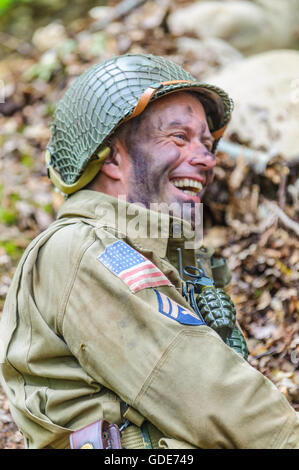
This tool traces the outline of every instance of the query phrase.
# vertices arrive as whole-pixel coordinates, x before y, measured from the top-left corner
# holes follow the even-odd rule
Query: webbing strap
[[[146,422],[141,427],[131,424],[124,429],[121,433],[121,442],[123,447],[129,449],[159,449],[159,440],[164,437],[162,433],[150,423]]]
[[[129,449],[139,449],[152,448],[150,447],[146,447],[146,445],[144,441],[143,435],[140,428],[134,425],[130,425],[124,429],[121,433],[121,442],[123,447]]]

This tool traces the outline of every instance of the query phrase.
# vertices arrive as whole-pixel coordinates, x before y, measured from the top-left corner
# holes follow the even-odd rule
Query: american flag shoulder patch
[[[191,325],[206,325],[196,314],[196,313],[191,310],[189,310],[177,303],[164,294],[155,289],[156,294],[158,303],[158,308],[159,312],[168,317],[182,324]]]
[[[172,284],[164,274],[150,261],[133,248],[123,241],[120,240],[106,247],[105,251],[97,258],[102,264],[122,280],[130,289],[134,293],[146,288],[151,288],[161,286],[172,286]]]

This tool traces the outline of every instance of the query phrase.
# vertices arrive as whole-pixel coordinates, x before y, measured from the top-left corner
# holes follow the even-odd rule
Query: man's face
[[[212,150],[214,140],[209,130],[204,109],[199,100],[192,94],[185,92],[177,92],[153,102],[135,122],[131,121],[130,142],[126,141],[129,155],[128,164],[132,166],[129,170],[130,177],[127,181],[128,202],[143,203],[148,209],[152,203],[165,203],[169,206],[175,202],[183,211],[181,217],[192,221],[192,212],[196,203],[200,203],[202,196],[213,177],[213,169],[215,165],[215,157]]]

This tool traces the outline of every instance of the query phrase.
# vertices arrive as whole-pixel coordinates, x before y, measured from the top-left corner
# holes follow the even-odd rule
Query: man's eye
[[[182,140],[186,140],[186,138],[185,134],[174,134],[174,137],[179,139]]]
[[[213,144],[209,141],[205,142],[203,142],[203,144],[209,152],[212,152],[213,146]]]

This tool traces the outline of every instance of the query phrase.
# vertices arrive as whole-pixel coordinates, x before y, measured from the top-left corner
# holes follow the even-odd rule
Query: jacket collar
[[[179,247],[184,248],[186,243],[191,241],[193,232],[191,225],[187,222],[181,219],[160,212],[149,210],[140,205],[129,203],[125,200],[113,197],[103,193],[90,190],[80,190],[68,198],[59,210],[57,218],[76,217],[92,219],[97,227],[103,227],[114,229],[122,237],[129,240],[131,244],[146,251],[150,251],[155,253],[162,258],[166,257],[167,252],[175,250]],[[194,258],[194,250],[188,250],[190,255]]]

